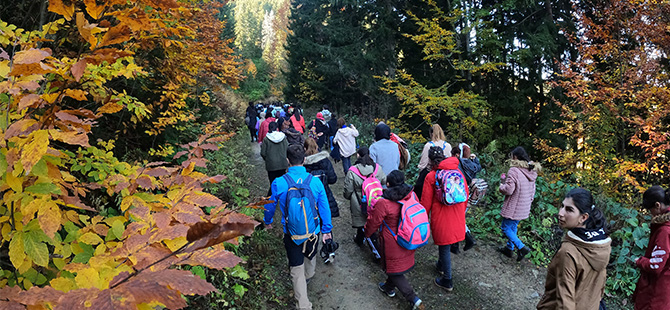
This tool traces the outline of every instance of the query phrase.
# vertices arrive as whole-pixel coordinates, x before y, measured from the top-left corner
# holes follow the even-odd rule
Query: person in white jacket
[[[358,130],[351,123],[347,126],[344,118],[340,117],[337,122],[338,129],[333,140],[333,143],[337,143],[339,146],[343,169],[345,176],[351,166],[351,157],[356,151],[356,138],[359,134]]]

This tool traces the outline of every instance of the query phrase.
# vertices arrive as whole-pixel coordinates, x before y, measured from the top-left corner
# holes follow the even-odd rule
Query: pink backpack
[[[367,176],[363,176],[359,170],[354,166],[348,169],[363,179],[362,187],[361,208],[365,214],[368,210],[372,210],[377,202],[382,198],[383,189],[380,181],[376,177],[378,170],[380,166],[375,163],[375,169],[371,174]]]
[[[402,206],[400,220],[398,225],[397,234],[393,233],[389,226],[384,222],[384,224],[396,240],[399,245],[408,250],[415,250],[427,244],[430,236],[430,227],[428,215],[425,209],[417,200],[415,193],[411,192],[410,199],[398,201]]]

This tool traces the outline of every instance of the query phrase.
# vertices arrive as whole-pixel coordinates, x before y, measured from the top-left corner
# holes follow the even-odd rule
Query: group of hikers
[[[358,131],[341,117],[330,124],[336,116],[325,107],[307,127],[299,106],[273,105],[256,114],[261,126],[247,122],[253,139],[261,143],[261,150],[271,186],[268,192],[271,202],[265,205],[264,225],[271,228],[276,208],[280,208],[285,245],[297,309],[311,309],[312,305],[307,295],[307,285],[315,274],[316,260],[321,236],[321,257],[329,258],[338,247],[332,236],[332,218],[341,214],[329,185],[337,183],[337,175],[329,158],[340,158],[345,175],[343,196],[350,201],[351,225],[355,229],[354,242],[360,246],[367,244],[378,256],[388,279],[377,286],[386,295],[393,298],[398,290],[415,310],[425,306],[404,275],[414,269],[416,249],[426,244],[431,236],[438,249],[434,285],[450,293],[454,287],[451,264],[451,253],[459,253],[459,243],[465,240],[464,251],[471,249],[477,243],[466,225],[466,210],[477,203],[485,193],[488,184],[476,176],[481,169],[478,158],[464,142],[453,147],[447,142],[442,128],[436,123],[429,128],[429,140],[424,146],[418,164],[420,171],[414,186],[407,184],[402,170],[410,164],[410,157],[404,142],[383,122],[378,123],[374,132],[374,142],[369,147],[357,146]],[[548,266],[544,293],[536,309],[604,309],[603,295],[612,242],[608,235],[606,220],[589,190],[574,187],[566,194],[557,214],[559,226],[565,230],[561,245]],[[670,264],[666,264],[670,247],[670,191],[654,185],[643,194],[643,207],[653,216],[649,244],[645,256],[633,260],[641,273],[634,297],[635,309],[670,309]],[[499,190],[505,196],[501,211],[502,218],[501,231],[508,241],[496,250],[507,257],[522,261],[532,250],[518,238],[518,224],[529,216],[536,189],[535,181],[541,169],[540,164],[531,160],[524,148],[519,146],[509,153],[509,170],[501,175]],[[251,128],[259,127],[257,140]],[[250,103],[247,115],[250,109],[257,111],[258,107]],[[353,166],[350,160],[355,153],[357,158]],[[293,131],[300,133],[292,138]]]

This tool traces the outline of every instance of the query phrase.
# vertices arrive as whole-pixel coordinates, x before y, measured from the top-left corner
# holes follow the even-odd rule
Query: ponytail
[[[535,166],[531,161],[528,154],[524,148],[520,146],[517,146],[511,153],[511,155],[515,157],[519,160],[526,161],[528,164],[528,169],[532,171],[535,167]]]
[[[654,185],[645,191],[643,195],[643,207],[648,210],[653,209],[657,202],[666,205],[670,205],[670,188],[664,190],[660,185]]]

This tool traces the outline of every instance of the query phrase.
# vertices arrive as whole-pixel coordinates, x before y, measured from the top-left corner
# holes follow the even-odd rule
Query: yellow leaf
[[[65,95],[70,97],[74,99],[79,101],[83,101],[87,100],[86,95],[89,93],[87,92],[82,90],[76,89],[67,89],[63,92],[65,92]]]
[[[9,61],[7,60],[2,60],[4,61],[0,61],[0,78],[4,78],[7,77],[8,73],[10,72]]]
[[[15,176],[11,173],[6,173],[6,179],[5,177],[6,184],[10,186],[11,189],[20,194],[23,190],[22,183],[23,185],[23,177],[17,177]]]
[[[187,240],[185,236],[183,236],[175,239],[169,240],[165,240],[163,241],[168,248],[173,252],[177,250],[183,246],[187,243]]]
[[[90,16],[91,16],[95,19],[100,19],[98,18],[103,17],[101,15],[105,9],[105,5],[102,5],[98,6],[96,2],[96,0],[84,0],[84,4],[86,5],[86,10]]]
[[[103,242],[103,240],[96,234],[91,232],[87,232],[89,233],[86,233],[80,237],[79,237],[78,241],[81,242],[91,245],[95,245]]]
[[[48,10],[55,13],[59,14],[65,17],[66,20],[71,20],[74,13],[74,1],[70,0],[65,0],[65,4],[63,0],[49,0],[48,3],[49,3]]]
[[[60,277],[58,278],[52,279],[50,282],[50,286],[59,291],[63,292],[67,292],[78,288],[74,280],[69,278]]]
[[[62,216],[61,215],[61,210],[54,201],[50,201],[40,208],[38,214],[38,219],[40,226],[45,233],[48,237],[53,238],[56,232],[60,229]]]
[[[97,270],[93,268],[87,268],[77,272],[75,279],[76,283],[79,288],[91,288],[95,287],[100,289],[104,289],[107,287],[103,287],[100,282],[100,276]]]
[[[24,225],[26,225],[32,220],[33,220],[35,213],[37,213],[41,208],[41,207],[45,205],[46,201],[42,199],[35,199],[24,205],[21,206],[21,213],[23,214],[23,218],[22,221]]]
[[[23,232],[17,230],[12,237],[9,246],[9,257],[11,261],[15,268],[17,268],[23,264],[26,257],[25,250],[24,252]]]
[[[103,114],[110,114],[115,113],[122,110],[123,109],[123,105],[115,102],[109,102],[98,109],[97,112],[98,115]]]
[[[46,153],[49,145],[48,132],[47,130],[39,130],[32,132],[29,136],[29,140],[30,142],[23,147],[21,155],[21,162],[26,173],[29,174],[30,170],[36,162],[37,163]]]
[[[58,99],[60,94],[57,92],[54,93],[44,94],[41,96],[43,100],[44,100],[48,103],[53,103]]]
[[[76,18],[76,22],[78,30],[81,35],[90,45],[91,50],[95,49],[98,42],[97,38],[92,33],[93,28],[96,28],[95,25],[91,25],[85,17],[84,12],[78,12]]]

